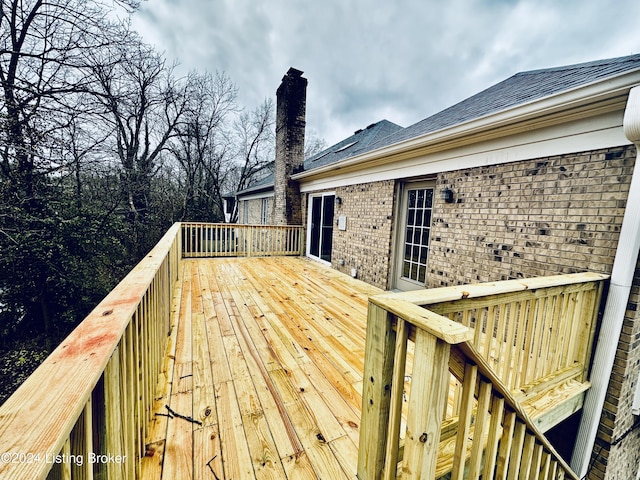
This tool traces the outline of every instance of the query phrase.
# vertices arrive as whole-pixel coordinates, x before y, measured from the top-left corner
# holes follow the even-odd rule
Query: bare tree
[[[123,194],[127,207],[135,249],[143,254],[149,246],[145,238],[149,219],[152,182],[161,165],[162,153],[168,146],[168,141],[178,135],[178,127],[185,119],[190,107],[189,91],[191,78],[179,80],[173,76],[173,66],[167,65],[165,59],[135,36],[130,36],[128,43],[101,52],[95,56],[92,71],[96,83],[95,96],[104,109],[105,128],[113,132],[113,153],[119,161]]]
[[[241,190],[250,186],[255,178],[255,174],[273,162],[275,157],[274,105],[272,99],[268,98],[260,105],[252,111],[242,113],[234,124],[237,149],[236,154],[235,177],[230,178],[232,186],[237,190]]]
[[[311,130],[305,134],[305,151],[304,155],[305,159],[309,158],[314,155],[320,152],[326,148],[326,140],[318,136],[318,134],[315,130]]]
[[[63,183],[69,171],[65,137],[83,105],[80,97],[88,90],[87,63],[88,54],[124,39],[114,35],[116,26],[107,19],[114,2],[95,0],[0,0],[0,251],[0,315],[5,319],[7,311],[19,319],[30,318],[49,334],[52,318],[68,318],[79,310],[77,288],[83,280],[79,271],[71,272],[78,262],[78,225],[87,218],[76,214],[77,209],[70,207],[63,194]],[[120,2],[133,9],[135,2]]]
[[[191,105],[182,122],[176,129],[177,135],[170,143],[169,150],[177,162],[180,172],[179,179],[181,190],[182,202],[180,220],[216,221],[221,219],[221,206],[220,175],[223,171],[225,162],[230,158],[229,137],[226,124],[229,114],[236,111],[236,87],[224,73],[216,73],[215,75],[190,73],[187,93]]]
[[[107,21],[108,10],[101,1],[87,2],[83,0],[2,0],[0,7],[0,87],[1,91],[0,110],[1,114],[0,127],[0,173],[22,191],[19,193],[32,201],[39,174],[48,172],[51,163],[47,142],[54,137],[53,132],[65,126],[69,115],[73,115],[75,104],[74,94],[85,88],[84,68],[87,53],[119,39],[112,35],[112,24]],[[127,1],[127,6],[134,7],[133,3]]]

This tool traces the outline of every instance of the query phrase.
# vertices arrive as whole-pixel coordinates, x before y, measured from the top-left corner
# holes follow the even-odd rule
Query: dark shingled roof
[[[640,69],[640,54],[630,56],[600,60],[565,66],[521,72],[411,126],[404,128],[385,120],[375,123],[304,161],[304,171],[308,171],[344,160],[369,151],[387,146],[460,124],[579,87],[604,79]],[[273,177],[270,176],[248,190],[257,190],[273,184]]]
[[[360,154],[372,149],[375,144],[392,134],[401,131],[402,127],[386,120],[382,120],[357,131],[351,136],[320,152],[312,156],[304,161],[304,171],[308,171],[326,165]]]
[[[370,125],[363,129],[356,131],[353,135],[314,155],[305,160],[303,170],[307,171],[345,159],[372,149],[374,144],[391,134],[402,130],[402,127],[386,120],[382,120],[378,122]],[[272,173],[250,187],[237,193],[239,195],[252,193],[266,190],[274,185],[274,177]]]
[[[601,60],[566,66],[521,72],[465,100],[377,142],[372,148],[378,148],[420,136],[504,110],[578,87],[586,85],[605,78],[614,76],[640,68],[640,54],[630,56]]]

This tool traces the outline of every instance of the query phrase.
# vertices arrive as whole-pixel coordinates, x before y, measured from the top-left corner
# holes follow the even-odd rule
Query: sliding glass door
[[[328,262],[331,262],[332,239],[333,231],[335,195],[332,193],[328,194],[310,195],[309,200],[308,230],[307,255],[314,258]]]

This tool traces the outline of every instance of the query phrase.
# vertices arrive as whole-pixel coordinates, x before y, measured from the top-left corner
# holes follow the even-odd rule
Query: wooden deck
[[[183,261],[181,280],[174,297],[171,336],[143,462],[142,477],[152,479],[322,478],[327,479],[356,478],[358,442],[368,297],[382,291],[316,263],[297,257],[270,257],[266,258],[200,259]]]
[[[295,255],[301,250],[302,228],[272,229],[262,226],[174,224],[149,254],[128,274],[0,408],[0,452],[22,452],[35,462],[0,462],[0,478],[52,478],[247,479],[260,478],[313,479],[372,478],[429,478],[450,477],[491,478],[577,478],[543,433],[582,407],[594,331],[606,274],[581,273],[389,294],[301,257],[199,258],[205,249],[210,255]],[[120,460],[91,461],[94,451],[108,459],[115,455]],[[59,455],[62,462],[37,461]],[[48,413],[33,422],[34,410]]]

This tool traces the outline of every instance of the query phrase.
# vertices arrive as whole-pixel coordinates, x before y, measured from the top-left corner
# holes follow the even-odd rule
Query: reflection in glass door
[[[332,239],[334,215],[334,206],[335,194],[324,194],[310,197],[309,228],[308,255],[327,262],[331,262]]]

